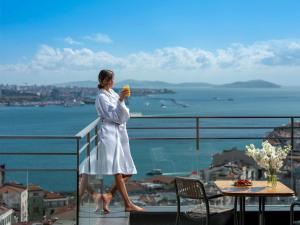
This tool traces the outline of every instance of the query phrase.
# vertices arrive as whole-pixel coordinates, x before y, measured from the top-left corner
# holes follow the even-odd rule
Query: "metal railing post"
[[[87,145],[86,154],[87,152],[86,156],[88,157],[88,170],[90,173],[91,167],[90,158],[91,160],[90,153],[90,144],[91,146],[90,139],[90,132],[88,132],[86,137]]]
[[[80,204],[79,186],[80,185],[79,178],[79,163],[80,155],[79,151],[80,147],[80,140],[78,137],[76,140],[76,144],[77,160],[77,171],[76,169],[77,177],[77,199],[76,216],[76,224],[79,225],[79,218]]]
[[[95,136],[95,140],[94,144],[95,142],[96,152],[96,159],[98,160],[99,159],[98,156],[98,140],[99,142],[98,133],[98,126],[97,124],[95,128],[95,132],[96,138]]]
[[[295,180],[294,173],[293,162],[294,158],[293,160],[294,143],[294,117],[292,117],[290,118],[291,124],[291,150],[290,154],[291,160],[291,187],[293,187],[294,191],[296,191],[296,187],[295,183],[296,185],[294,178]]]
[[[196,149],[199,150],[199,139],[200,137],[199,132],[199,122],[200,118],[198,117],[196,117]]]
[[[293,152],[294,149],[294,117],[291,117],[291,146]]]

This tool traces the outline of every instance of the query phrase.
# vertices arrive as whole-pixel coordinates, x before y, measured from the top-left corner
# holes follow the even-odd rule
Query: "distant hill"
[[[127,79],[129,80],[124,80],[117,83],[116,84],[115,86],[117,87],[121,87],[127,84],[134,88],[168,88],[174,86],[170,83],[169,83],[161,81],[145,81],[135,80]]]
[[[127,79],[129,80],[124,80],[119,82],[115,84],[115,87],[119,88],[127,84],[128,84],[133,88],[148,88],[152,89],[153,88],[165,88],[184,87],[212,87],[216,85],[214,85],[206,83],[199,83],[201,82],[195,83],[187,83],[189,82],[184,83],[174,84],[166,82],[160,81],[145,81],[133,80]],[[85,81],[78,81],[70,82],[55,84],[53,85],[60,87],[97,87],[98,83],[94,81],[90,81],[89,80]]]
[[[278,85],[267,81],[261,80],[252,80],[248,81],[243,81],[230,83],[222,85],[218,85],[221,87],[232,88],[278,88],[282,87]]]
[[[190,83],[188,82],[184,83],[180,83],[176,84],[160,81],[147,81],[129,80],[123,80],[125,81],[118,82],[116,85],[116,87],[121,87],[126,84],[129,84],[131,87],[136,88],[165,88],[184,87],[209,87],[216,86],[211,84],[198,82],[199,83]]]
[[[115,87],[119,88],[125,85],[125,84],[129,84],[132,88],[147,88],[151,89],[156,88],[189,88],[212,87],[219,88],[217,87],[228,88],[279,88],[280,86],[276,84],[267,81],[261,80],[240,81],[221,85],[217,85],[201,82],[189,82],[179,83],[175,84],[161,81],[144,81],[128,79],[129,80],[124,80],[119,82],[115,84]],[[77,81],[73,82],[70,82],[58,84],[55,84],[55,86],[64,87],[75,87],[73,86],[82,87],[97,87],[98,82],[92,81]]]
[[[179,87],[185,87],[189,88],[188,87],[192,88],[201,87],[217,87],[217,85],[207,83],[203,82],[193,82],[195,83],[190,82],[187,82],[183,83],[175,84],[172,86]]]

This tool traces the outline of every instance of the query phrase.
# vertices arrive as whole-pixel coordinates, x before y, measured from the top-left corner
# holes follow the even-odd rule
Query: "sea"
[[[142,180],[148,177],[147,173],[159,168],[165,175],[183,175],[209,167],[212,162],[213,155],[228,149],[237,148],[244,151],[245,146],[252,143],[259,146],[263,140],[249,139],[234,139],[234,137],[263,137],[273,129],[204,129],[210,126],[218,127],[223,126],[265,126],[276,127],[290,123],[290,119],[226,119],[200,118],[199,122],[200,130],[199,137],[232,137],[232,139],[210,139],[200,140],[198,149],[195,140],[176,140],[172,139],[166,140],[135,140],[139,137],[195,137],[196,119],[151,119],[131,118],[127,124],[127,128],[140,127],[184,127],[188,129],[150,129],[146,130],[128,129],[130,140],[131,151],[138,173],[131,179]],[[300,116],[300,88],[293,87],[261,89],[248,88],[180,88],[174,89],[175,93],[169,94],[156,94],[145,96],[131,96],[126,103],[134,115],[153,116],[282,116]],[[98,117],[94,105],[85,105],[70,107],[57,106],[35,107],[0,107],[0,135],[74,135]],[[0,155],[0,164],[5,164],[7,169],[22,169],[13,171],[7,171],[5,175],[5,182],[20,182],[24,184],[36,184],[49,191],[76,191],[76,181],[76,156],[70,155],[59,156],[51,155]],[[0,140],[0,152],[63,152],[72,153],[76,152],[76,144],[74,140],[28,140]],[[39,171],[33,169],[56,169],[56,171]]]

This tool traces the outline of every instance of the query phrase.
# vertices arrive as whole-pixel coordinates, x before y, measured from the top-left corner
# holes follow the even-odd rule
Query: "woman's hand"
[[[123,88],[119,94],[120,97],[119,100],[122,101],[127,97],[129,96],[130,92],[129,90],[124,89]]]

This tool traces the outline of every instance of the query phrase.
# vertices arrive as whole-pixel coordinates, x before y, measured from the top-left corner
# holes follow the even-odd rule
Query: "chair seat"
[[[194,219],[201,219],[205,217],[206,217],[206,209],[204,205],[202,207],[202,205],[191,209],[185,212],[186,216],[187,216]],[[209,208],[210,210],[210,215],[211,215],[233,211],[233,208],[216,206],[211,205]]]

